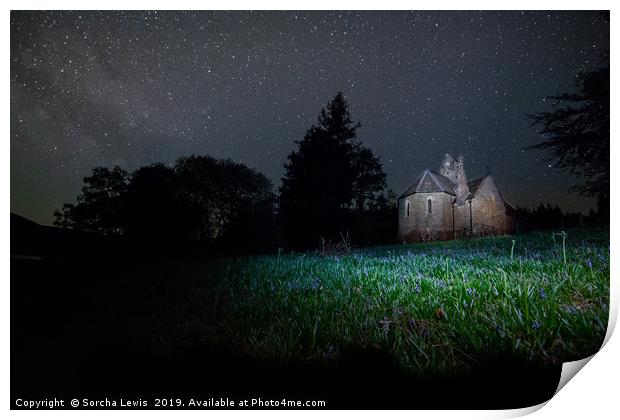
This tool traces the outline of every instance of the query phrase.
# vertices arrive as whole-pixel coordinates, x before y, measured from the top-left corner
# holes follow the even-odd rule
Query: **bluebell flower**
[[[586,261],[587,266],[591,269],[592,269],[592,261],[589,257]]]
[[[329,345],[324,353],[325,358],[329,359],[334,358],[337,354],[337,347],[336,347],[333,345]]]
[[[502,338],[505,337],[506,333],[498,326],[496,324],[495,330],[496,328],[496,331]]]
[[[532,325],[532,328],[535,330],[539,330],[541,326],[541,325],[538,321],[534,321]]]
[[[547,294],[545,292],[544,288],[540,288],[540,296],[542,299],[546,299],[547,298]]]
[[[416,283],[414,289],[415,292],[419,294],[420,292],[421,294],[421,289],[420,284]]]

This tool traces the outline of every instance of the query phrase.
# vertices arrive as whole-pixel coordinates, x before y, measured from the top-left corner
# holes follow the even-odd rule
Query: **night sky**
[[[51,224],[54,210],[74,200],[92,167],[119,165],[129,170],[158,161],[171,164],[180,156],[202,154],[239,161],[268,175],[278,187],[286,158],[326,104],[340,89],[348,99],[353,119],[363,122],[357,137],[381,157],[390,187],[400,195],[425,168],[437,169],[445,152],[464,155],[468,177],[482,176],[488,164],[506,200],[513,205],[530,205],[544,200],[568,210],[590,210],[594,201],[566,193],[575,180],[548,166],[544,152],[522,150],[541,140],[525,114],[550,107],[543,97],[573,90],[575,73],[595,67],[601,52],[609,48],[609,25],[598,12],[171,12],[80,12],[12,12],[11,17],[11,211],[45,224]]]

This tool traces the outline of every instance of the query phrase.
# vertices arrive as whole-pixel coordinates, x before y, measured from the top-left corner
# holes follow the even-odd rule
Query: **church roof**
[[[415,193],[444,192],[456,196],[455,189],[456,184],[446,177],[427,169],[417,178],[414,182],[399,198],[400,199]],[[473,198],[481,184],[486,179],[488,175],[486,175],[467,182],[470,192],[469,199]]]
[[[470,198],[474,197],[478,189],[486,177],[487,176],[483,176],[475,179],[471,181],[468,181],[468,187],[470,191],[470,194],[468,198]]]
[[[444,192],[455,196],[455,191],[454,189],[455,185],[451,180],[446,177],[427,169],[417,178],[409,189],[399,197],[399,199],[417,193],[440,192]]]

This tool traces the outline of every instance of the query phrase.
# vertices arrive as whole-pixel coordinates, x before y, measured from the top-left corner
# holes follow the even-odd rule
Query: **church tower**
[[[447,178],[451,181],[455,183],[457,182],[457,174],[456,169],[457,162],[451,154],[446,153],[439,170],[439,174]]]
[[[455,188],[456,198],[456,205],[462,205],[466,200],[470,194],[470,191],[468,186],[467,179],[464,167],[464,159],[462,155],[460,155],[456,164],[456,184]]]

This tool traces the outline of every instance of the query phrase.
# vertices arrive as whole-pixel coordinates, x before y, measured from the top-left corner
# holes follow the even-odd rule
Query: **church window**
[[[430,198],[427,201],[427,208],[428,214],[432,214],[432,202]]]

